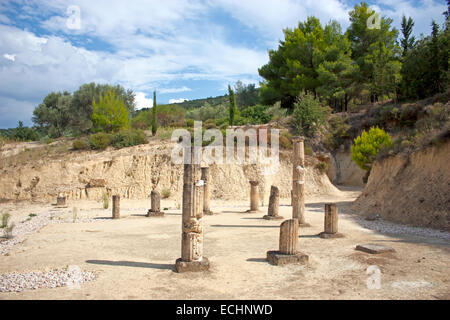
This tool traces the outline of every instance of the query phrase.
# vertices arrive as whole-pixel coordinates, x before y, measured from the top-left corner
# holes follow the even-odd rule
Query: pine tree
[[[412,18],[410,16],[407,20],[403,14],[401,26],[401,30],[403,37],[403,39],[401,39],[402,55],[403,57],[407,54],[408,50],[412,48],[414,45],[415,41],[415,37],[413,36],[411,37],[412,30],[414,26],[414,22]]]
[[[156,95],[156,91],[154,91],[153,98],[153,102],[152,119],[152,132],[153,136],[155,136],[157,132],[157,110]]]
[[[431,80],[430,78],[431,83],[432,93],[436,93],[441,92],[442,88],[441,75],[440,57],[439,36],[439,26],[434,19],[431,24],[432,28],[431,41],[430,45],[431,57],[431,70],[430,68],[431,74],[430,73]]]
[[[98,102],[94,100],[93,105],[93,113],[91,118],[93,125],[95,131],[100,132],[100,131],[107,132],[116,132],[129,126],[129,117],[128,111],[124,102],[116,93],[114,89],[108,89],[103,96],[101,94]]]

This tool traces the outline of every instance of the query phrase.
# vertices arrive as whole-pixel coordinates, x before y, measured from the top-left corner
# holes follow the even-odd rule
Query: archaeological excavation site
[[[170,159],[175,142],[162,143],[156,142],[115,151],[69,153],[62,158],[37,160],[20,166],[4,167],[0,175],[0,209],[4,217],[10,215],[11,234],[0,239],[0,299],[330,299],[448,299],[449,229],[444,223],[449,211],[409,209],[408,214],[401,215],[404,198],[411,197],[410,191],[383,205],[390,205],[390,210],[373,210],[370,205],[380,201],[380,194],[388,200],[395,196],[397,186],[388,180],[385,169],[375,167],[367,186],[332,184],[333,176],[345,180],[364,175],[358,168],[342,168],[350,162],[331,156],[327,159],[331,165],[328,173],[317,169],[318,159],[324,159],[325,154],[305,155],[304,137],[293,137],[292,150],[279,150],[279,170],[274,174],[264,174],[261,164],[213,164],[208,166],[194,161],[196,152],[202,152],[202,148],[188,147],[182,152],[192,159],[184,164],[173,164]],[[449,143],[444,150],[432,150],[431,154],[415,155],[419,166],[424,157],[436,157],[433,163],[449,176],[448,164],[442,155],[449,155]],[[398,170],[397,160],[388,160],[388,171]],[[11,156],[25,146],[19,144],[13,149],[2,149]],[[422,195],[427,196],[420,180],[409,188],[419,188]],[[390,195],[384,195],[385,189],[392,190]],[[405,184],[415,183],[410,179],[405,179]],[[410,199],[418,206],[420,199]]]
[[[303,316],[302,306],[313,300],[411,300],[450,300],[450,0],[357,1],[343,0],[311,1],[131,0],[63,1],[1,0],[0,13],[0,300],[12,304],[19,300],[145,300],[145,313],[155,317],[158,307],[183,318],[199,317],[262,315],[269,319],[282,309]],[[386,310],[371,306],[367,312]],[[342,314],[332,307],[333,317]]]

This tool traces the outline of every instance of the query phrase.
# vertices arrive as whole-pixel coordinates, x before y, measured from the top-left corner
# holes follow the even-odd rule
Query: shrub
[[[309,145],[305,144],[304,147],[305,154],[309,156],[313,156],[313,151],[311,147]]]
[[[13,223],[10,224],[10,225],[4,228],[4,232],[7,239],[9,239],[13,238],[13,229],[15,228],[15,224]]]
[[[109,207],[109,195],[107,193],[103,193],[102,198],[103,203],[103,207],[104,209],[108,209]]]
[[[282,132],[280,135],[279,140],[279,144],[281,148],[286,149],[291,149],[293,148],[292,137],[288,132]]]
[[[84,150],[89,148],[89,146],[87,142],[84,140],[78,139],[74,141],[72,145],[73,150]]]
[[[341,145],[342,145],[346,138],[350,137],[348,131],[350,127],[345,121],[342,117],[337,116],[329,118],[329,128],[328,132],[325,137],[324,143],[326,147],[330,150],[335,150]]]
[[[97,150],[105,150],[111,143],[113,139],[113,135],[101,132],[99,133],[90,135],[89,140],[89,145],[92,149]]]
[[[298,133],[309,137],[313,137],[320,128],[320,127],[324,125],[329,114],[328,108],[322,107],[319,101],[311,94],[303,95],[298,97],[294,105],[294,113],[293,111],[294,125],[296,126]]]
[[[240,112],[241,117],[245,118],[249,122],[253,124],[263,124],[268,123],[271,119],[272,118],[270,114],[268,114],[267,109],[265,106],[257,105],[255,106],[251,106],[244,109]]]
[[[44,136],[46,137],[42,137],[40,140],[41,143],[46,144],[50,144],[54,142],[55,141],[54,139],[49,137],[50,136]]]
[[[382,148],[393,146],[392,145],[391,137],[384,130],[377,127],[373,127],[367,132],[364,130],[360,137],[358,137],[354,140],[354,144],[351,149],[352,159],[362,170],[370,171],[372,165],[378,154]]]
[[[122,131],[116,134],[113,139],[111,143],[115,148],[119,149],[133,146],[148,143],[148,139],[144,132],[140,130],[136,130],[130,129],[131,130]]]
[[[325,162],[322,161],[320,162],[315,166],[317,170],[323,174],[327,172],[328,168],[328,164]]]
[[[8,223],[10,219],[10,214],[8,213],[4,213],[2,216],[2,222],[0,226],[1,229],[2,227],[2,229],[7,227],[8,225]]]
[[[193,128],[194,126],[194,120],[192,119],[186,119],[185,124],[185,126],[189,128]]]
[[[216,121],[213,119],[207,119],[209,120],[205,121],[204,126],[207,130],[208,129],[216,128]]]
[[[170,197],[171,196],[171,192],[170,189],[166,188],[165,188],[161,191],[161,195],[163,199],[166,199]]]
[[[287,110],[283,108],[281,108],[281,104],[282,103],[278,102],[273,105],[273,106],[268,108],[266,112],[269,116],[270,116],[271,120],[278,121],[286,117],[287,115]]]

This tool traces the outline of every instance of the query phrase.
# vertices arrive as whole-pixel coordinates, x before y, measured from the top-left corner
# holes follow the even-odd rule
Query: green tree
[[[449,65],[450,39],[450,30],[446,29],[440,30],[438,25],[433,20],[432,27],[432,35],[424,37],[418,40],[413,48],[409,50],[403,59],[403,65],[401,70],[402,78],[402,82],[401,86],[403,97],[411,99],[423,99],[437,93],[445,91],[448,86],[449,76],[448,63]]]
[[[323,60],[323,51],[326,46],[324,39],[324,31],[318,19],[314,17],[308,17],[307,22],[299,22],[298,27],[294,29],[287,29],[283,30],[285,40],[280,42],[277,50],[269,50],[269,63],[259,69],[259,74],[266,80],[261,87],[261,99],[264,104],[273,104],[280,100],[283,107],[292,107],[295,97],[301,92],[310,92],[316,95],[316,90],[320,83],[319,76],[317,71],[318,67]]]
[[[152,132],[153,136],[156,135],[158,127],[157,120],[157,110],[156,95],[156,91],[154,91],[153,96],[154,100],[153,98],[152,118]]]
[[[120,85],[113,86],[108,84],[102,84],[90,83],[88,84],[83,84],[78,90],[73,93],[73,97],[70,108],[70,114],[73,115],[71,121],[70,126],[72,129],[81,133],[86,133],[90,131],[93,125],[91,120],[93,112],[93,102],[99,100],[100,96],[105,94],[107,91],[114,90],[116,95],[122,99],[127,109],[130,118],[135,113],[135,93],[131,90],[126,90]]]
[[[378,154],[382,148],[391,146],[392,144],[391,137],[384,130],[377,127],[373,127],[367,132],[364,130],[362,134],[354,140],[354,144],[351,149],[352,159],[362,170],[370,171],[373,164]]]
[[[359,82],[363,84],[365,88],[370,91],[371,100],[374,101],[378,100],[377,94],[371,91],[374,87],[374,81],[375,73],[379,71],[375,69],[377,65],[374,62],[374,55],[376,50],[380,50],[380,46],[376,43],[382,43],[381,50],[391,51],[393,54],[388,54],[389,60],[398,60],[398,47],[396,40],[398,33],[396,29],[391,27],[393,20],[384,16],[379,18],[379,24],[374,27],[368,27],[369,18],[373,17],[375,13],[368,6],[366,2],[361,2],[360,5],[355,5],[353,10],[350,13],[350,25],[346,33],[351,43],[352,59],[358,64],[360,72],[359,75]],[[395,87],[391,87],[391,92],[395,91]],[[368,55],[372,56],[368,59]]]
[[[327,45],[324,50],[323,57],[323,61],[319,66],[317,70],[319,80],[321,84],[317,89],[317,93],[322,97],[326,99],[329,105],[333,107],[336,112],[343,111],[347,111],[349,102],[352,96],[356,93],[358,88],[357,77],[359,70],[358,65],[352,62],[351,56],[350,41],[342,33],[340,25],[336,22],[332,22],[325,27],[324,34],[325,41]]]
[[[254,84],[245,85],[240,81],[239,81],[235,84],[236,104],[238,108],[242,109],[247,107],[256,105],[258,101],[258,90]]]
[[[73,119],[73,116],[70,112],[70,108],[72,97],[70,93],[65,91],[64,93],[58,92],[59,93],[52,92],[46,96],[41,104],[34,109],[32,121],[42,128],[44,132],[49,133],[54,137],[58,137],[62,136],[65,130]]]
[[[401,81],[401,72],[402,63],[396,59],[394,50],[387,48],[383,42],[378,42],[371,45],[368,53],[365,57],[364,62],[365,65],[371,68],[373,73],[368,83],[368,87],[373,94],[377,97],[382,97],[396,91],[394,90]]]
[[[402,51],[402,56],[404,57],[407,53],[414,45],[415,41],[415,37],[411,35],[414,26],[414,22],[412,18],[410,16],[407,20],[404,14],[402,18],[401,28],[401,32],[403,37],[400,42],[401,43]]]
[[[98,102],[94,100],[93,105],[92,123],[95,131],[114,132],[127,128],[129,125],[128,111],[123,100],[115,94],[117,93],[112,89],[106,91],[104,95],[100,95]]]
[[[235,125],[234,124],[236,109],[236,100],[234,92],[231,87],[232,86],[228,85],[229,97],[229,125],[231,126]]]
[[[326,122],[329,115],[329,111],[327,107],[323,107],[318,100],[314,96],[311,92],[308,94],[303,94],[298,97],[296,102],[294,105],[293,117],[296,128],[298,133],[309,137],[313,137],[318,131]]]

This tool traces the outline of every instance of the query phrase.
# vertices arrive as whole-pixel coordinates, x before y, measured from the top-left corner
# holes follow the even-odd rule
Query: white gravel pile
[[[74,221],[73,217],[61,217],[62,215],[67,214],[67,212],[59,211],[50,211],[41,213],[24,221],[20,222],[15,222],[15,226],[12,232],[12,238],[4,240],[5,239],[0,239],[0,256],[5,254],[8,252],[16,245],[23,242],[27,236],[36,232],[45,226],[49,224],[76,223],[90,223],[106,221],[109,219],[98,219],[82,217],[78,218]],[[0,229],[0,237],[3,236],[2,231],[4,230]]]
[[[95,279],[94,273],[90,272],[83,272],[78,268],[70,268],[66,269],[56,269],[46,272],[11,273],[11,274],[0,275],[0,292],[21,292],[25,290],[35,290],[41,288],[53,288],[67,286],[73,289],[78,289],[82,283],[88,282]]]
[[[383,233],[403,235],[410,235],[423,237],[428,238],[432,238],[445,240],[450,241],[450,233],[448,232],[429,228],[415,227],[395,223],[382,220],[368,221],[362,217],[358,217],[358,223],[365,228],[378,232]]]

